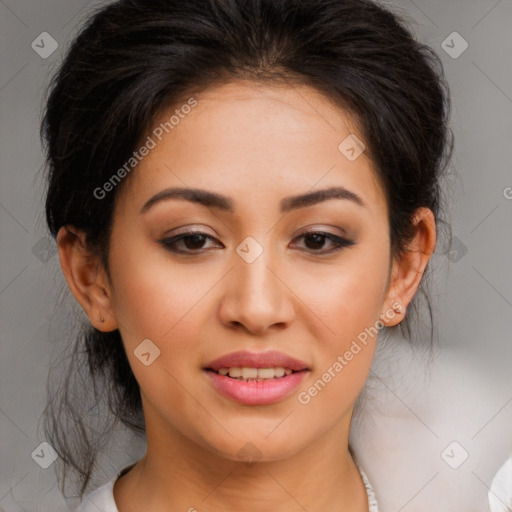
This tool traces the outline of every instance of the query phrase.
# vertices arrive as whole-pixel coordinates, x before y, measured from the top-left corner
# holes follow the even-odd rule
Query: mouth
[[[253,353],[244,351],[231,353],[215,360],[203,368],[215,390],[224,397],[245,405],[263,405],[275,403],[283,400],[295,390],[311,370],[304,362],[286,355],[280,352]]]

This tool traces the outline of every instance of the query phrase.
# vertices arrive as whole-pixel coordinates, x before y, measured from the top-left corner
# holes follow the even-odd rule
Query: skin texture
[[[118,479],[113,492],[120,512],[178,510],[217,511],[368,511],[364,485],[347,449],[353,405],[369,373],[376,342],[375,336],[305,405],[298,400],[298,393],[307,391],[349,348],[358,335],[381,319],[387,327],[401,322],[435,247],[435,224],[432,212],[422,207],[415,216],[416,234],[407,252],[391,260],[386,199],[371,161],[364,152],[352,162],[337,147],[351,133],[364,140],[353,118],[312,88],[262,85],[239,81],[211,88],[197,96],[198,104],[140,163],[117,192],[109,257],[110,280],[96,257],[86,249],[83,234],[70,225],[58,233],[59,259],[70,289],[97,329],[108,331],[119,328],[134,375],[140,384],[147,431],[147,453],[128,474]],[[274,349],[307,362],[310,372],[297,390],[276,404],[246,406],[222,396],[212,387],[203,369],[212,360],[239,349],[260,352]],[[202,188],[230,197],[236,210],[232,213],[178,199],[160,201],[141,215],[140,210],[150,197],[168,187]],[[278,210],[282,198],[340,185],[360,196],[363,207],[348,199],[332,199],[284,214]],[[178,242],[177,247],[190,255],[173,253],[158,241],[182,233],[185,228],[213,237],[194,242]],[[148,337],[162,351],[150,366],[144,366],[133,352]],[[249,264],[235,250],[248,235],[255,239],[264,252]],[[301,236],[307,231],[320,231],[350,238],[355,244],[333,252],[335,244],[327,238],[317,240]],[[249,442],[257,449],[256,462],[248,465],[237,454]],[[155,125],[170,118],[176,106],[162,113]],[[402,314],[392,314],[392,305],[398,302],[404,307]]]

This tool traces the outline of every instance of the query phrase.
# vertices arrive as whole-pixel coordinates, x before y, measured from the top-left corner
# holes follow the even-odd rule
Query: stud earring
[[[397,314],[401,314],[403,310],[402,305],[398,304],[393,308],[394,310]]]

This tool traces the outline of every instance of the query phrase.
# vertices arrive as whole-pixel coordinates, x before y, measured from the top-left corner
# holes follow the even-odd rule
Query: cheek
[[[317,362],[310,380],[300,389],[297,400],[312,416],[321,415],[328,415],[333,421],[353,404],[366,380],[374,355],[378,334],[382,326],[378,321],[385,295],[388,273],[388,256],[387,247],[383,240],[382,245],[376,244],[371,247],[362,247],[346,254],[341,263],[319,282],[316,276],[309,276],[309,281],[303,284],[303,293],[309,292],[305,301],[322,321],[322,335],[317,337]]]
[[[316,363],[313,374],[297,393],[297,402],[304,413],[304,422],[313,424],[319,416],[328,424],[336,421],[349,410],[363,387],[371,366],[381,325],[378,321],[387,279],[387,266],[376,262],[374,266],[367,267],[363,258],[358,258],[356,263],[347,264],[322,290],[317,285],[315,295],[311,300],[316,302],[318,315],[329,329],[323,329],[324,335],[317,338]]]
[[[357,335],[367,327],[373,326],[378,319],[385,296],[388,276],[388,263],[386,251],[379,251],[375,248],[369,249],[360,247],[343,256],[339,263],[323,270],[321,274],[317,272],[303,272],[307,279],[301,283],[300,293],[305,303],[324,323],[326,335],[325,339],[331,338],[334,346],[342,345]]]
[[[212,286],[208,277],[210,273],[207,268],[199,280],[194,265],[177,265],[171,261],[170,257],[163,248],[148,246],[148,241],[144,240],[139,244],[133,244],[122,254],[113,247],[112,254],[113,279],[115,283],[114,298],[114,309],[121,331],[126,333],[126,341],[130,344],[139,343],[145,338],[154,339],[158,345],[170,338],[176,338],[175,332],[182,332],[187,338],[188,331],[194,328],[191,313],[198,302]]]
[[[202,353],[194,348],[194,341],[200,338],[199,331],[201,325],[197,315],[203,308],[203,301],[214,284],[213,278],[199,279],[192,265],[181,267],[171,265],[165,254],[156,254],[146,251],[146,255],[126,254],[119,261],[115,276],[115,312],[131,368],[148,402],[158,409],[168,409],[166,404],[173,403],[173,409],[168,413],[174,415],[174,422],[179,422],[180,415],[192,405],[188,394],[182,391],[190,376],[189,366],[198,366]],[[199,412],[192,407],[185,416],[194,417]],[[141,354],[149,352],[150,363],[146,365]]]

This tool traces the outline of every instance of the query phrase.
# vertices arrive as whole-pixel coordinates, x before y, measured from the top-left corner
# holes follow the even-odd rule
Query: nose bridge
[[[249,237],[237,247],[237,252],[234,256],[234,267],[230,273],[228,286],[221,309],[223,321],[231,323],[243,324],[248,330],[255,332],[262,332],[274,324],[281,324],[289,322],[293,313],[293,306],[290,299],[289,291],[279,277],[280,267],[277,256],[268,245],[264,246]]]
[[[270,249],[266,248],[252,261],[239,256],[240,260],[236,265],[236,272],[237,278],[241,281],[236,285],[241,288],[244,293],[241,294],[242,297],[246,295],[255,298],[258,296],[262,299],[269,300],[271,296],[274,296],[274,289],[276,285],[276,276],[271,272],[271,268],[275,270],[275,262]]]

